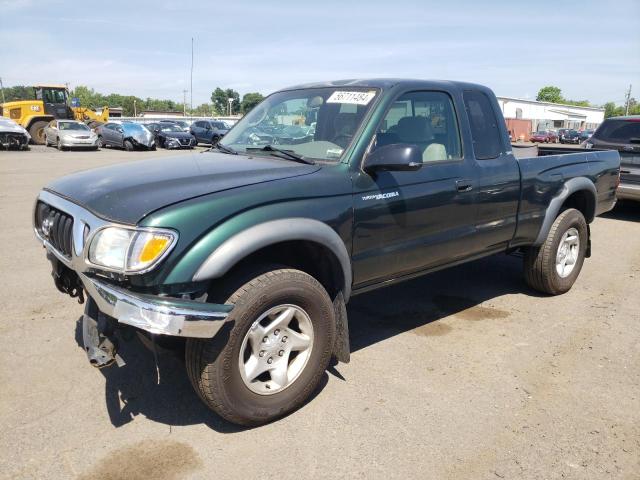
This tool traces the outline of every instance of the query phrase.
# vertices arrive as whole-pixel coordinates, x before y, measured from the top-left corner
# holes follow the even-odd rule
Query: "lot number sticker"
[[[326,103],[342,103],[346,104],[367,105],[375,95],[376,91],[361,92],[363,91],[336,91],[327,99]]]

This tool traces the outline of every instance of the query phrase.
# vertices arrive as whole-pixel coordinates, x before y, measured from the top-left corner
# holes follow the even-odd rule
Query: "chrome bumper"
[[[618,199],[626,199],[631,200],[640,201],[640,185],[635,184],[631,184],[621,183],[618,187],[616,191],[616,195]]]
[[[87,292],[96,303],[100,311],[115,319],[120,323],[130,325],[154,334],[201,338],[211,338],[221,329],[228,314],[233,309],[231,305],[212,304],[180,299],[142,294],[134,294],[129,291],[99,281],[80,272],[79,276]]]

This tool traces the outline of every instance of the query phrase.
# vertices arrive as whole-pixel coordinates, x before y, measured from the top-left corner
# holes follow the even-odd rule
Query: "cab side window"
[[[390,144],[410,144],[419,146],[423,152],[423,163],[456,160],[462,159],[460,137],[457,119],[451,98],[445,92],[422,91],[404,94],[395,101],[385,117],[377,132],[375,149]]]
[[[495,113],[487,96],[483,92],[470,90],[464,92],[463,97],[471,129],[475,158],[479,160],[497,158],[501,152],[501,138]]]

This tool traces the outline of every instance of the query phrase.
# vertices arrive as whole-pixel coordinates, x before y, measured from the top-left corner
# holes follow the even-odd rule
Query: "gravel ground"
[[[43,251],[32,237],[30,214],[37,191],[49,180],[69,172],[106,164],[173,154],[168,152],[62,152],[35,146],[30,152],[0,152],[1,278],[5,315],[0,327],[0,479],[47,478],[135,479],[288,478],[571,479],[640,479],[640,205],[621,205],[592,225],[593,257],[587,260],[577,284],[567,295],[543,298],[527,288],[522,281],[520,258],[509,256],[493,257],[353,298],[349,306],[352,362],[331,367],[313,399],[299,411],[273,424],[249,430],[231,426],[206,409],[193,393],[180,360],[170,355],[160,356],[160,384],[150,355],[135,341],[122,347],[129,364],[98,371],[90,366],[79,344],[78,323],[83,307],[55,290]]]

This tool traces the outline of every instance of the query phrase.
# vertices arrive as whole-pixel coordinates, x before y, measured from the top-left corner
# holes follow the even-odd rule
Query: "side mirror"
[[[124,131],[123,127],[117,127],[117,129],[116,129],[119,133],[123,133]]]
[[[366,157],[363,166],[363,170],[369,174],[378,170],[397,171],[412,171],[420,169],[423,165],[422,156],[422,149],[416,145],[404,144],[389,144],[376,149]]]

